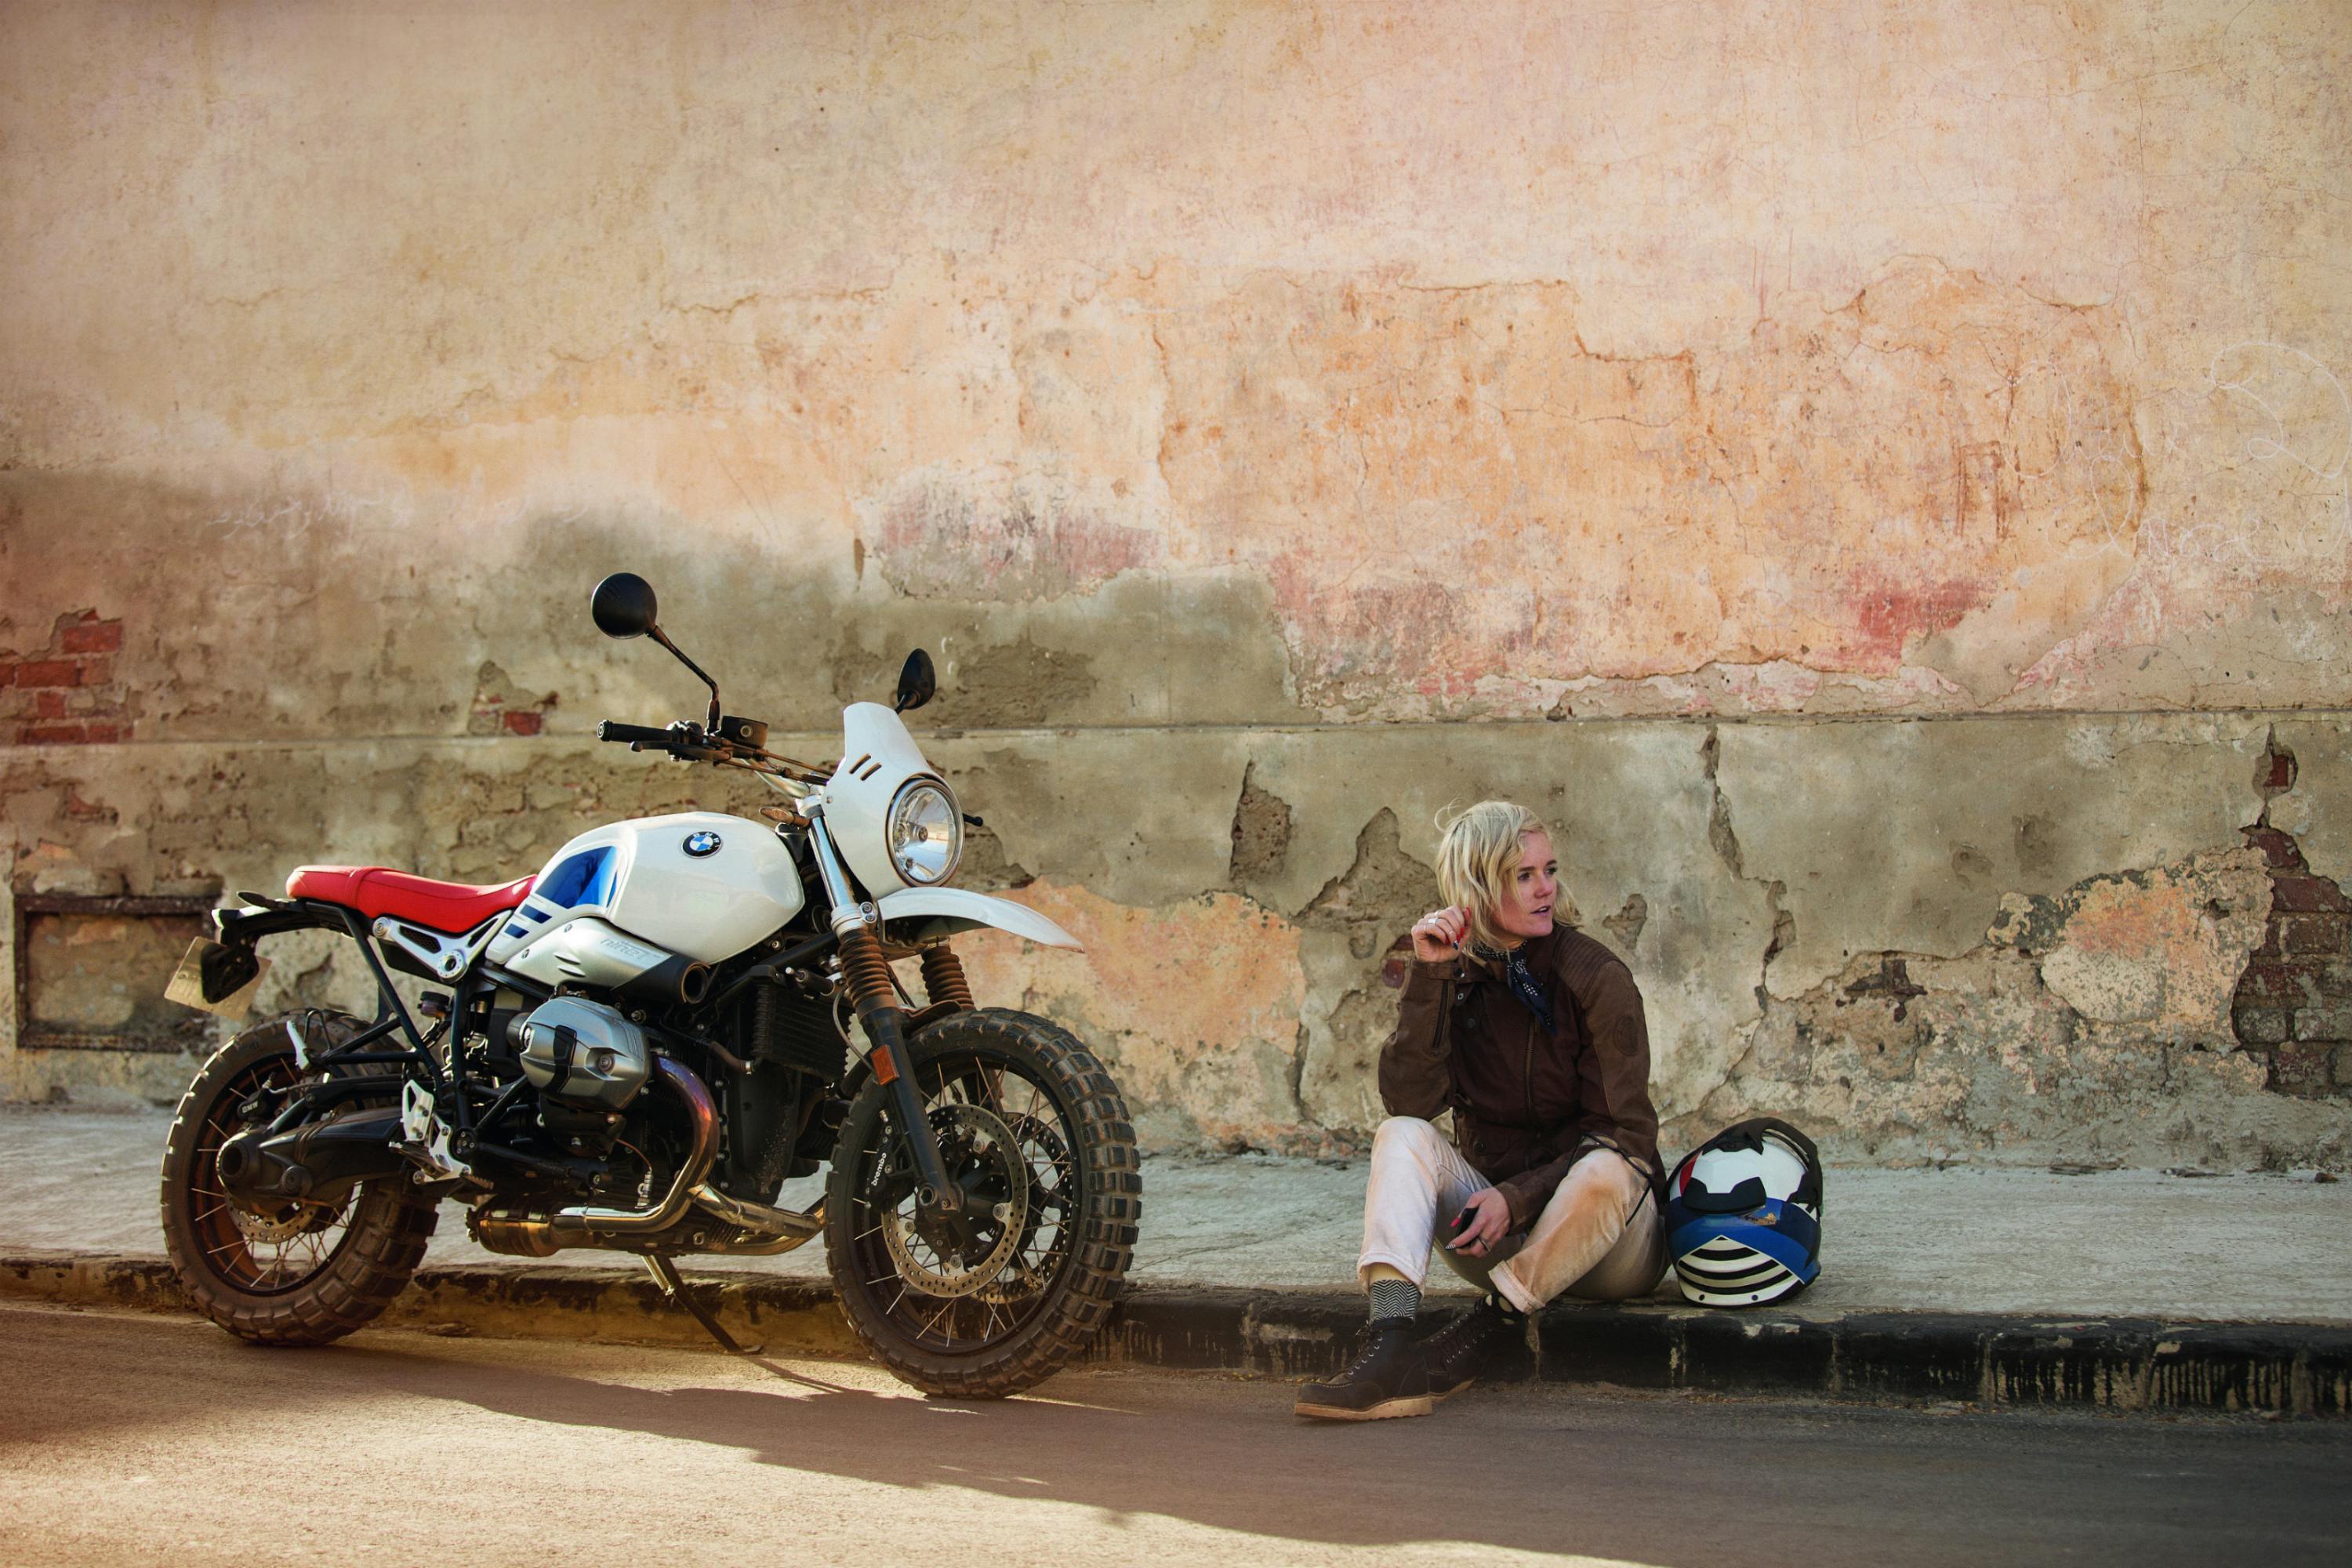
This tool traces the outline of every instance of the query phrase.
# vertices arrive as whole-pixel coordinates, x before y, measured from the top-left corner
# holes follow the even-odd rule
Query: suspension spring
[[[932,1007],[950,1003],[958,1011],[972,1010],[976,1005],[959,957],[943,942],[924,946],[920,954],[920,970],[927,1001]]]
[[[875,1006],[894,1006],[898,1005],[890,967],[877,934],[869,928],[860,928],[841,940],[840,948],[842,983],[854,1008],[861,1014]]]

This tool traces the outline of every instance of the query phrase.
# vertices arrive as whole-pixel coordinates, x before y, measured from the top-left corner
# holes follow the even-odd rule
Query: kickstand
[[[756,1342],[748,1346],[739,1343],[689,1293],[669,1258],[660,1255],[645,1255],[644,1261],[656,1281],[673,1302],[684,1308],[718,1344],[730,1353],[745,1356],[759,1355],[763,1346]]]

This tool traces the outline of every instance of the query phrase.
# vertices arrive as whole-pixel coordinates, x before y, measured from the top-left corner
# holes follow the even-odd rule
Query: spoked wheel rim
[[[857,1168],[849,1248],[850,1260],[880,1316],[911,1346],[941,1355],[975,1355],[1013,1339],[1045,1312],[1071,1268],[1085,1173],[1076,1121],[1055,1089],[1022,1064],[985,1049],[960,1047],[924,1063],[919,1074],[931,1126],[950,1179],[964,1190],[971,1220],[951,1229],[919,1222],[911,1150],[887,1112]]]
[[[242,1069],[206,1108],[188,1169],[186,1194],[192,1231],[205,1268],[241,1292],[259,1297],[296,1291],[331,1268],[352,1235],[352,1218],[360,1199],[356,1187],[337,1204],[290,1203],[282,1210],[264,1215],[238,1208],[229,1198],[217,1173],[217,1156],[224,1143],[257,1122],[242,1115],[238,1108],[251,1099],[291,1087],[302,1076],[291,1054],[264,1058]]]

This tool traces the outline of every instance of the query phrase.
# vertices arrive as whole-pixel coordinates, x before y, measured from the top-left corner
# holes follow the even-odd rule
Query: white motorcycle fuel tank
[[[614,985],[673,954],[709,964],[731,957],[771,934],[800,910],[806,896],[792,856],[767,827],[754,821],[716,813],[683,813],[617,822],[578,836],[554,853],[487,951],[490,963],[550,985],[576,982]]]

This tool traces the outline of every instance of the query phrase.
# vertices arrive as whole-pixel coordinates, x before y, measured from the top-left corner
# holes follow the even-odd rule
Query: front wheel
[[[919,1182],[908,1140],[894,1123],[889,1089],[869,1079],[845,1116],[833,1157],[826,1205],[828,1260],[845,1316],[859,1338],[898,1376],[930,1394],[999,1398],[1036,1384],[1080,1352],[1104,1324],[1131,1261],[1141,1190],[1139,1154],[1124,1100],[1107,1070],[1069,1032],[1031,1015],[994,1008],[958,1013],[927,1026],[910,1041],[916,1078],[946,1170],[966,1196],[964,1215],[946,1223],[918,1213]]]

